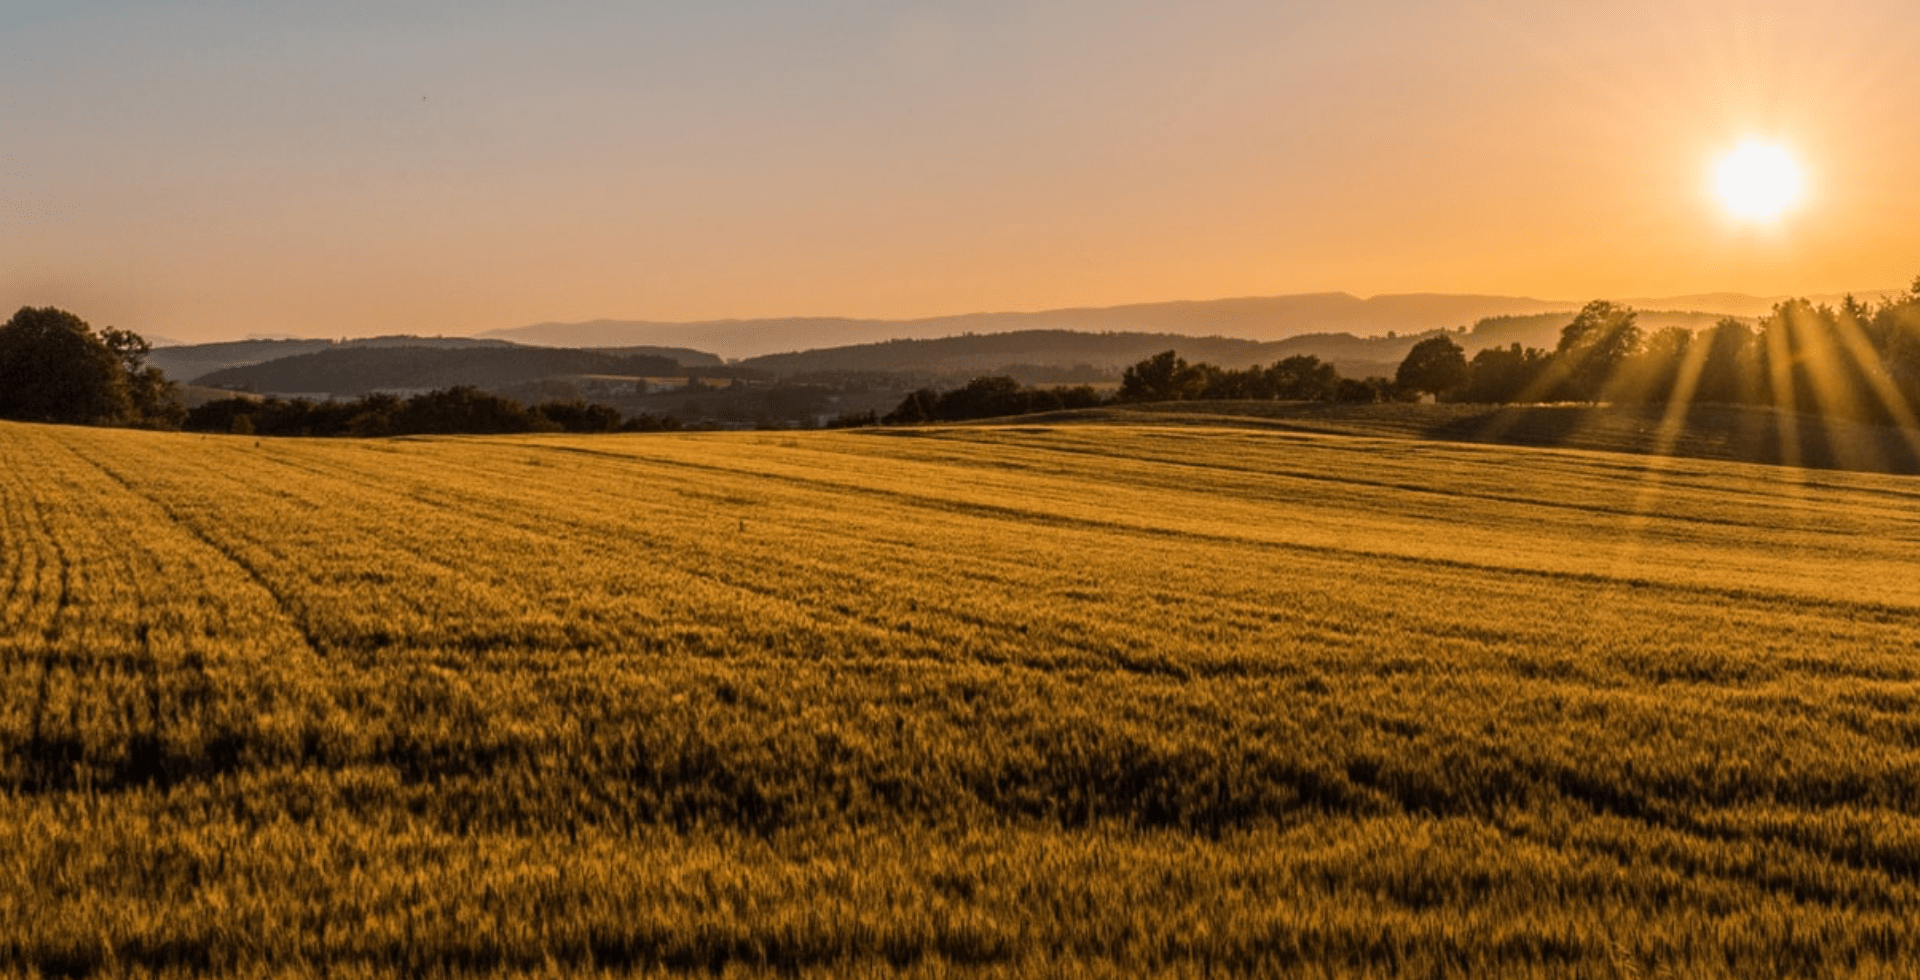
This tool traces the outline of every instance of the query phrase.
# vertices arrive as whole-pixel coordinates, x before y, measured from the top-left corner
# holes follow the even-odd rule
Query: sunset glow
[[[1775,0],[1543,4],[1521,0],[1308,5],[1110,0],[616,2],[560,0],[550,4],[235,4],[221,0],[14,0],[0,6],[0,307],[48,304],[174,339],[483,332],[547,321],[813,316],[890,318],[1317,292],[1486,294],[1577,302],[1731,292],[1767,296],[1882,292],[1911,280],[1920,234],[1920,185],[1910,177],[1920,150],[1920,79],[1901,45],[1920,34],[1920,8],[1904,0],[1818,5]]]
[[[1803,192],[1803,176],[1800,168],[1789,152],[1777,145],[1751,140],[1723,156],[1716,165],[1713,184],[1718,198],[1729,214],[1737,218],[1771,221],[1776,220],[1800,200]]]

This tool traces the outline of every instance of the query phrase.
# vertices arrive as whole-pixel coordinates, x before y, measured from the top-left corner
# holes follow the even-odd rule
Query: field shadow
[[[1747,407],[1700,405],[1690,407],[1676,425],[1661,433],[1665,410],[1658,406],[1545,406],[1489,407],[1476,411],[1436,417],[1419,431],[1422,438],[1450,441],[1597,450],[1904,475],[1920,474],[1920,451],[1916,451],[1914,435],[1896,427]]]
[[[1007,430],[1052,426],[1095,425],[1221,426],[1328,434],[1599,451],[1900,475],[1920,475],[1920,433],[1900,427],[1751,406],[1699,404],[1673,415],[1661,405],[1498,405],[1223,401],[1136,404],[1030,414],[955,425],[988,425]],[[937,431],[939,426],[926,430],[892,430],[891,434]]]

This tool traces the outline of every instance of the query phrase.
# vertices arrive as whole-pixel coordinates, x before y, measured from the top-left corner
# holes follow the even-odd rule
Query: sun
[[[1790,153],[1778,145],[1757,141],[1749,141],[1721,156],[1715,167],[1713,185],[1715,193],[1728,214],[1736,218],[1761,221],[1775,221],[1800,199],[1804,187],[1800,168]]]

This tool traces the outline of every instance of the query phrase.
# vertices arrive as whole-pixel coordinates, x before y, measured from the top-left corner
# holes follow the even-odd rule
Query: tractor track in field
[[[97,460],[69,449],[73,455],[99,471],[129,494],[158,510],[170,523],[221,557],[224,561],[243,572],[252,583],[266,594],[311,655],[324,657],[327,647],[315,634],[303,610],[274,587],[270,579],[251,561],[239,551],[225,544],[185,517],[173,506],[157,496],[146,493],[120,472]]]
[[[1778,603],[1785,600],[1803,608],[1827,610],[1847,616],[1864,614],[1885,618],[1920,618],[1920,607],[1860,599],[1841,599],[1800,594],[1790,595],[1751,588],[1675,582],[1630,575],[1491,564],[1457,558],[1407,555],[1383,550],[1298,542],[1270,541],[1204,531],[1049,513],[1011,505],[964,501],[825,478],[771,473],[690,460],[646,457],[651,465],[785,482],[842,495],[851,494],[902,502],[912,506],[1024,524],[1051,526],[1238,545],[1254,549],[1353,558],[1417,568],[1435,567],[1505,577],[1586,585],[1663,590],[1742,603]],[[632,460],[634,456],[569,446],[538,445],[542,450],[606,456]]]

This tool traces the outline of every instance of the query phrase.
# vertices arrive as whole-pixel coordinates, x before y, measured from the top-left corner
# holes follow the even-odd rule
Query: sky
[[[1920,7],[1909,0],[1184,0],[544,0],[7,0],[0,4],[0,305],[62,306],[93,322],[194,342],[265,333],[323,336],[474,333],[544,321],[830,315],[888,318],[1322,291],[1492,293],[1575,300],[1728,291],[1774,296],[1905,287],[1920,271]],[[1717,204],[1709,184],[1718,157],[1756,138],[1785,148],[1804,172],[1804,199],[1775,221],[1740,218]]]

